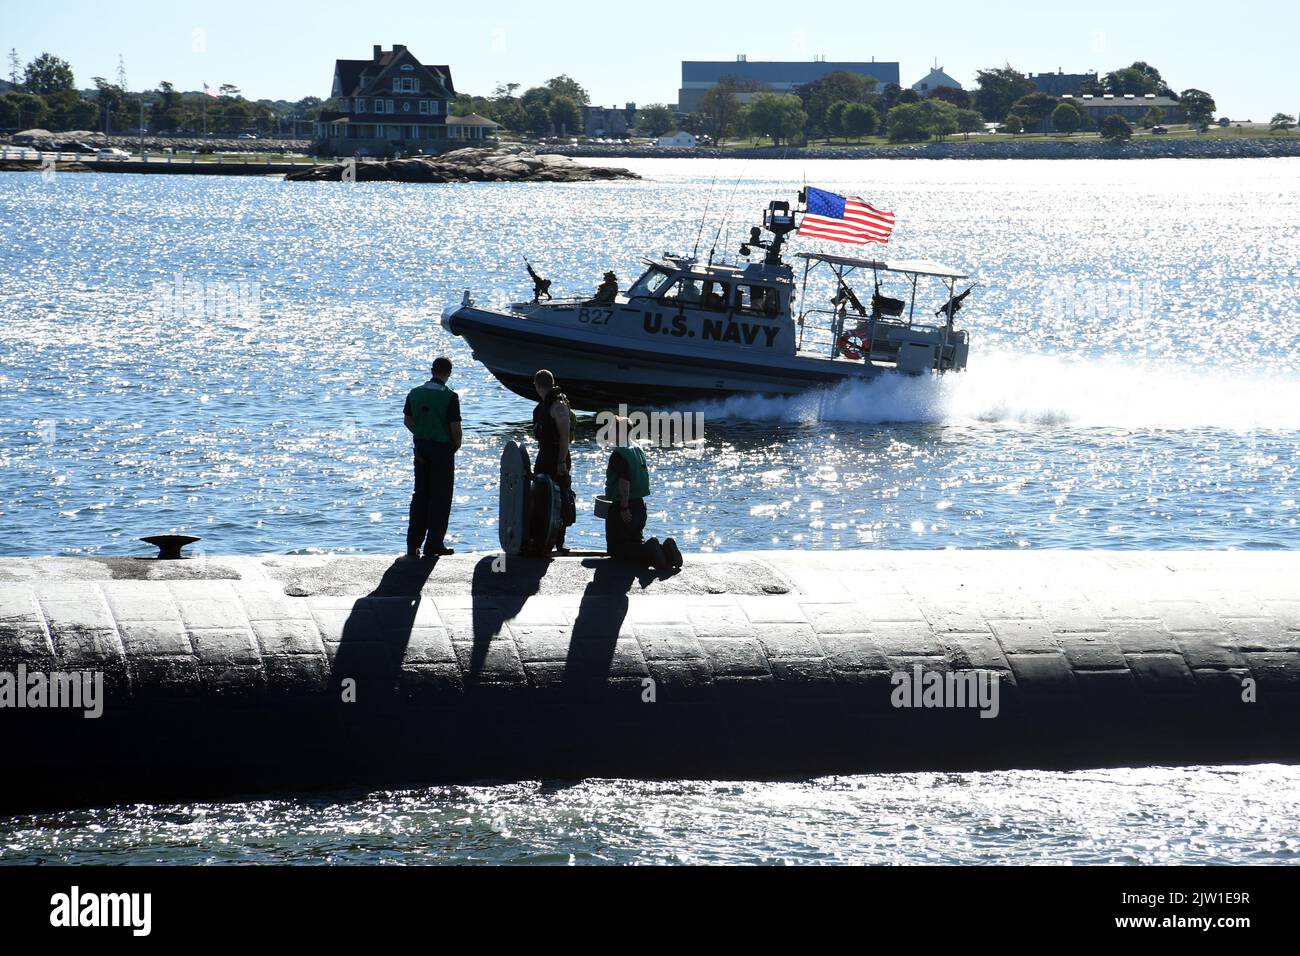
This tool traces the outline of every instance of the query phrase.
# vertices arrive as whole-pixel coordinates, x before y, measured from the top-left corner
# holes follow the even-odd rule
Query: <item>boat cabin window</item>
[[[683,278],[670,285],[660,297],[662,301],[675,304],[689,304],[697,308],[709,309],[717,311],[727,311],[729,290],[727,283],[711,279]]]
[[[757,285],[742,284],[737,286],[736,293],[736,309],[741,312],[775,318],[780,314],[780,294],[778,289]]]
[[[650,268],[628,291],[628,296],[656,295],[665,285],[673,274],[658,268]]]

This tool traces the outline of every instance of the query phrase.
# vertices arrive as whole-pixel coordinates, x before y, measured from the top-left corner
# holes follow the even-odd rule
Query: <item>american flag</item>
[[[876,209],[858,197],[845,197],[809,186],[807,190],[807,210],[797,231],[797,235],[855,244],[864,244],[870,242],[887,243],[894,224],[894,214]]]
[[[205,82],[203,85],[203,94],[212,98],[220,98],[220,94],[214,90]]]

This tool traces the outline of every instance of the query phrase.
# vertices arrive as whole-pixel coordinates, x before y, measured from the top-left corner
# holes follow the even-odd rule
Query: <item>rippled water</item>
[[[1300,862],[1300,767],[1251,767],[955,774],[926,773],[822,778],[804,782],[661,782],[596,779],[573,783],[532,782],[236,803],[136,806],[0,820],[0,863],[501,863],[524,864],[643,863],[1223,864]]]
[[[500,444],[523,433],[531,405],[504,392],[437,323],[439,310],[466,288],[501,302],[524,295],[523,252],[565,292],[593,288],[606,267],[629,279],[641,254],[690,249],[709,203],[705,249],[725,214],[719,249],[733,249],[763,204],[808,182],[861,195],[899,215],[891,257],[934,257],[971,270],[982,282],[962,316],[973,337],[969,372],[939,381],[891,381],[798,400],[742,399],[707,406],[703,449],[656,452],[653,520],[696,549],[882,547],[1294,548],[1300,508],[1300,318],[1300,160],[1132,162],[631,162],[646,182],[579,185],[288,184],[259,179],[5,174],[0,184],[0,554],[140,553],[137,536],[171,529],[199,533],[211,552],[400,551],[409,481],[400,400],[437,352],[451,353],[468,426],[451,538],[463,548],[495,548],[495,475]],[[409,792],[93,810],[0,820],[0,862],[1119,862],[1297,862],[1300,768],[1269,767],[860,776],[794,783],[594,781],[449,787]],[[577,485],[594,490],[602,463],[588,423],[575,450]],[[247,291],[258,309],[212,319],[213,294]],[[204,282],[209,302],[171,293]],[[597,524],[588,517],[574,530],[597,545]]]
[[[462,548],[495,548],[495,475],[500,444],[523,433],[531,405],[501,389],[438,324],[439,309],[468,288],[502,302],[525,294],[524,252],[565,291],[592,288],[608,266],[629,279],[641,254],[692,247],[707,203],[706,248],[725,216],[719,249],[732,250],[768,197],[790,196],[803,180],[859,193],[899,215],[891,257],[934,257],[970,269],[982,282],[962,315],[974,336],[968,373],[941,381],[882,382],[816,398],[739,400],[707,406],[703,453],[658,452],[652,522],[701,550],[767,547],[1292,547],[1296,545],[1300,322],[1300,160],[1140,162],[630,161],[646,182],[576,185],[291,184],[254,178],[9,174],[0,178],[0,307],[0,554],[141,552],[136,536],[172,529],[198,533],[212,552],[400,551],[410,479],[400,401],[436,352],[454,356],[469,435],[461,462],[452,537]],[[260,312],[211,319],[216,304],[173,294],[178,282],[206,282],[210,297],[241,282]],[[576,450],[578,486],[594,493],[604,465],[588,423]],[[595,546],[601,529],[588,515],[575,530]]]

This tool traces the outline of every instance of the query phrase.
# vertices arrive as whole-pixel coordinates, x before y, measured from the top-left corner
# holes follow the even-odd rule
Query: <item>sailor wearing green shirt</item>
[[[642,536],[648,518],[644,499],[650,494],[650,480],[648,464],[643,450],[638,445],[627,443],[627,420],[619,417],[616,421],[617,446],[611,452],[606,471],[605,496],[612,502],[605,518],[607,550],[611,557],[632,561],[664,571],[682,566],[682,555],[673,538],[666,538],[661,544],[654,536],[644,541]]]
[[[406,545],[408,558],[419,558],[423,542],[425,559],[454,553],[444,542],[449,520],[454,481],[455,454],[462,444],[461,416],[458,395],[445,385],[453,369],[449,358],[439,357],[432,363],[430,380],[408,392],[403,411],[405,428],[413,435],[414,455],[414,489],[410,505]]]

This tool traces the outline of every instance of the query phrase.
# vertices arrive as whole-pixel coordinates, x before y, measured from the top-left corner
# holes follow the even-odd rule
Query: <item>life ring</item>
[[[837,349],[841,355],[853,360],[861,360],[864,353],[870,351],[870,342],[865,340],[856,332],[841,334],[836,342]]]

